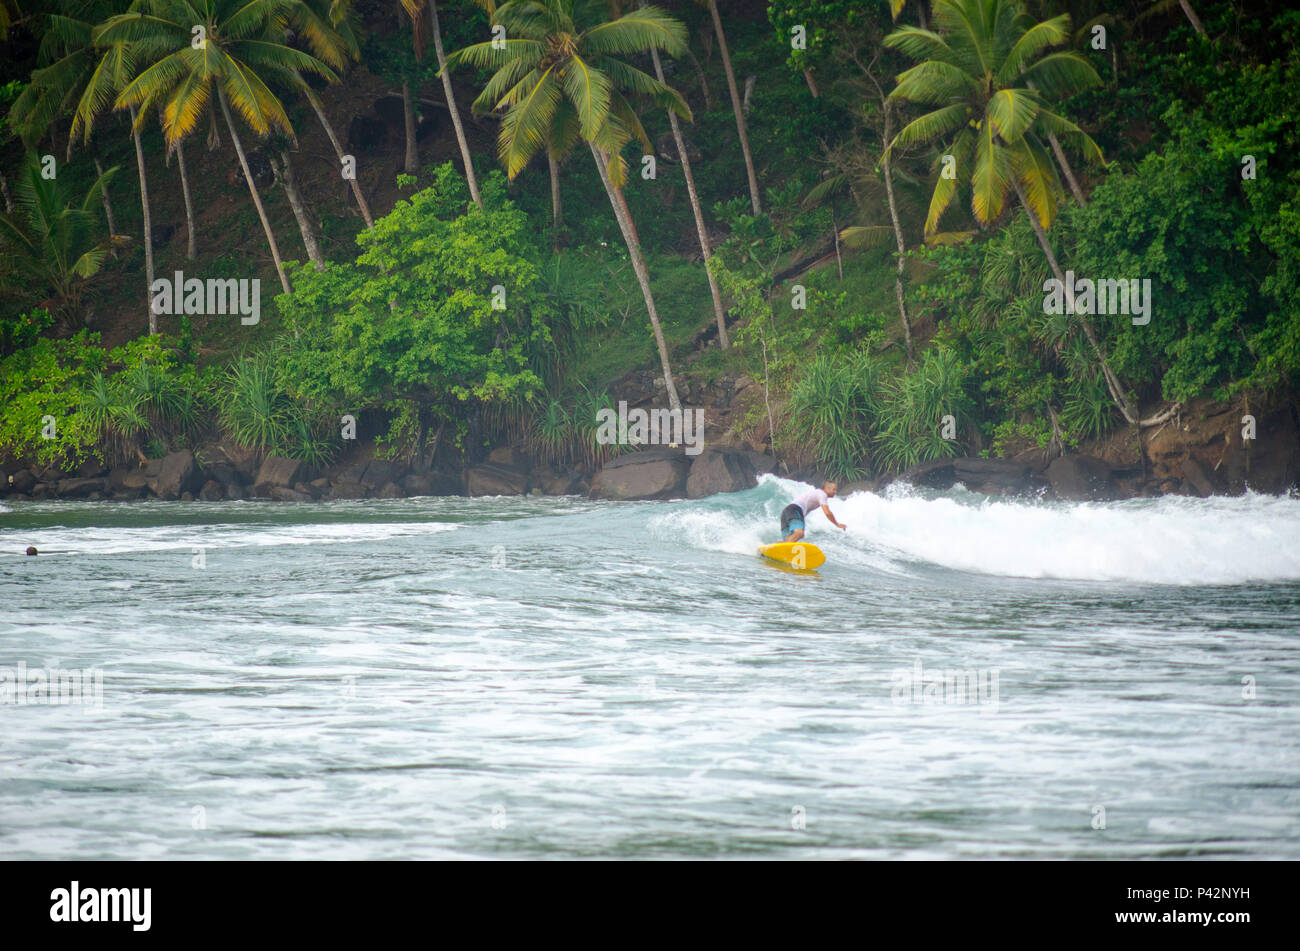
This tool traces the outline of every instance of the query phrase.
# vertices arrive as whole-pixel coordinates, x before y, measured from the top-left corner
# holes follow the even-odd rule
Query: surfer
[[[832,524],[846,531],[846,526],[838,522],[829,508],[828,499],[837,496],[837,483],[828,480],[824,482],[821,489],[815,488],[800,496],[781,512],[780,525],[784,542],[789,543],[797,542],[802,539],[805,533],[805,519],[814,509],[820,508]]]

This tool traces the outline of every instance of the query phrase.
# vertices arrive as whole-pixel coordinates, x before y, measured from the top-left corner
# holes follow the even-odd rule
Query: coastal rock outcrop
[[[686,485],[686,498],[697,499],[716,494],[740,491],[754,487],[757,473],[748,453],[724,450],[705,450],[691,463]]]
[[[606,463],[593,479],[589,495],[593,498],[630,501],[675,498],[681,497],[684,493],[691,464],[688,457],[679,449],[651,449],[620,456]]]

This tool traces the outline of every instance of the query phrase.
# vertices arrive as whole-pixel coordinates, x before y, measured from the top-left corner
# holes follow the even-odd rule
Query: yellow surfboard
[[[759,546],[758,553],[762,556],[788,565],[796,569],[811,570],[818,568],[825,562],[825,555],[816,545],[802,541],[791,543],[784,542]]]

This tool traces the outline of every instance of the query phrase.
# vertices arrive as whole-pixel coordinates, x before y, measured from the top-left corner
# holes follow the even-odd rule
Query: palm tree
[[[31,155],[15,182],[16,206],[13,214],[0,214],[0,244],[12,257],[27,279],[40,282],[52,291],[61,315],[69,323],[79,314],[86,281],[99,271],[112,244],[113,235],[98,240],[95,235],[95,206],[100,203],[102,190],[117,170],[115,166],[97,177],[78,206],[69,204],[58,179],[45,179],[36,155]]]
[[[754,215],[762,214],[759,190],[747,134],[747,127],[742,102],[740,97],[716,0],[706,0],[716,35],[727,81],[746,169],[752,208]]]
[[[402,6],[414,23],[423,20],[426,10],[431,20],[431,34],[444,92],[461,154],[470,195],[475,204],[481,209],[483,207],[472,162],[472,157],[457,108],[450,72],[446,68],[447,62],[443,47],[436,0],[401,0]],[[421,31],[417,29],[415,53],[418,62],[422,60],[423,54],[421,39]],[[495,6],[494,0],[475,0],[491,15]]]
[[[269,222],[232,115],[232,104],[256,135],[266,135],[274,128],[293,138],[293,130],[281,101],[268,86],[269,81],[296,88],[304,72],[335,79],[334,73],[319,59],[283,43],[283,24],[293,4],[287,0],[206,0],[196,7],[185,0],[136,0],[134,11],[112,17],[96,30],[96,42],[129,46],[142,61],[151,63],[124,87],[114,103],[121,109],[162,104],[165,136],[169,146],[194,131],[215,92],[269,245],[284,293],[292,290]],[[195,25],[205,29],[201,48],[191,44]]]
[[[642,95],[688,119],[691,110],[677,92],[623,59],[654,49],[676,56],[685,49],[685,30],[681,23],[652,5],[607,20],[600,5],[579,0],[512,0],[498,8],[491,21],[507,28],[503,48],[495,48],[491,41],[472,45],[449,56],[448,69],[463,63],[496,70],[473,105],[477,111],[504,110],[497,150],[509,177],[514,178],[542,148],[560,156],[579,140],[587,143],[624,238],[642,292],[659,353],[671,408],[680,408],[665,341],[637,232],[622,192],[628,172],[620,151],[635,137],[648,153],[652,147],[637,115],[622,90]]]
[[[898,85],[889,97],[937,107],[908,124],[894,138],[887,151],[954,135],[946,149],[944,165],[956,172],[952,176],[938,175],[925,225],[926,237],[934,236],[940,218],[951,205],[962,181],[970,184],[972,213],[981,226],[999,219],[1012,193],[1024,209],[1051,269],[1065,289],[1068,310],[1074,313],[1073,294],[1045,232],[1054,219],[1061,187],[1053,164],[1039,137],[1050,132],[1080,150],[1089,160],[1102,161],[1099,147],[1077,125],[1050,109],[1048,104],[1101,81],[1089,63],[1074,51],[1045,52],[1069,39],[1068,14],[1034,24],[1015,0],[934,0],[935,32],[904,26],[888,36],[884,43],[922,62],[898,76]],[[1098,361],[1113,400],[1130,424],[1139,422],[1119,380],[1112,372],[1087,316],[1077,315]]]
[[[15,102],[9,120],[29,145],[43,138],[63,111],[74,106],[76,111],[68,141],[69,158],[77,138],[77,130],[84,126],[83,141],[88,141],[94,118],[108,103],[133,72],[133,64],[129,51],[119,43],[104,51],[96,48],[94,37],[95,26],[111,8],[106,2],[72,0],[55,12],[47,15],[38,61],[46,64],[33,72],[31,82]],[[143,149],[134,109],[131,118],[141,195],[146,273],[146,302],[150,300],[154,276],[151,217]],[[157,333],[157,316],[147,302],[149,333]]]
[[[702,210],[696,188],[687,148],[677,115],[670,109],[668,115],[674,141],[686,183],[714,309],[721,349],[728,349],[730,345],[722,299],[716,276],[708,266],[712,251]],[[665,83],[665,76],[657,49],[651,48],[651,55],[655,70],[656,79],[661,83]],[[554,203],[558,217],[558,195]],[[558,188],[553,178],[553,189]]]
[[[300,0],[292,6],[290,23],[297,34],[303,38],[312,54],[331,68],[341,72],[347,65],[349,60],[358,60],[360,56],[359,46],[352,23],[353,16],[350,0]],[[299,87],[327,135],[342,167],[345,155],[342,144],[314,89],[304,80]],[[353,175],[348,181],[367,228],[373,227],[373,217],[357,176]]]

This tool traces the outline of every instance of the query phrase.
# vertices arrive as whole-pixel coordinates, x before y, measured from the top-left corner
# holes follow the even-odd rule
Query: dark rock
[[[157,459],[150,459],[142,466],[142,470],[148,478],[155,478],[160,475],[163,461],[160,457]]]
[[[243,500],[246,496],[245,488],[237,483],[233,483],[224,487],[225,498],[232,501],[239,500]]]
[[[881,488],[895,480],[920,487],[946,490],[959,483],[974,492],[997,495],[1029,494],[1042,489],[1047,484],[1031,462],[1005,459],[987,459],[975,457],[962,457],[933,460],[912,466],[893,479],[884,479],[879,483]]]
[[[747,449],[742,452],[753,468],[756,474],[765,474],[775,472],[777,464],[776,459],[769,454]]]
[[[151,242],[154,248],[159,248],[167,244],[171,239],[177,230],[177,226],[173,224],[161,224],[152,226],[150,232]],[[242,174],[240,180],[242,183]]]
[[[360,460],[343,465],[334,470],[330,480],[335,483],[344,482],[361,484],[370,460]]]
[[[371,489],[377,489],[400,478],[406,468],[390,460],[374,459],[366,467],[364,474],[360,480],[362,484]]]
[[[94,478],[106,475],[108,470],[102,463],[94,459],[87,459],[78,465],[75,474],[77,478]]]
[[[692,499],[703,498],[714,494],[740,491],[754,487],[756,483],[756,474],[748,458],[741,453],[711,450],[698,455],[691,464],[686,485],[686,497]]]
[[[63,469],[57,466],[49,466],[36,472],[38,481],[49,483],[56,483],[63,480],[75,477],[75,473]]]
[[[223,445],[222,448],[231,463],[244,478],[244,485],[249,484],[253,481],[259,465],[260,455],[258,451],[234,445]]]
[[[689,458],[679,450],[661,450],[637,452],[618,457],[605,465],[593,479],[590,491],[590,497],[619,500],[645,500],[681,497],[684,492],[690,467]]]
[[[528,461],[521,451],[513,447],[504,446],[493,449],[488,455],[486,462],[491,465],[522,470],[528,465]]]
[[[38,482],[33,487],[31,491],[31,497],[34,499],[45,499],[54,497],[56,489],[56,484],[42,482]]]
[[[228,463],[217,463],[207,468],[206,473],[208,477],[224,486],[235,484],[246,485],[249,480],[238,468]]]
[[[36,484],[36,480],[33,474],[29,470],[21,469],[16,472],[12,473],[8,476],[9,481],[8,485],[11,492],[24,494],[30,493]]]
[[[128,470],[121,478],[120,487],[130,490],[143,490],[147,488],[150,480],[148,475],[144,469]]]
[[[253,486],[280,487],[288,487],[300,480],[302,465],[299,461],[273,455],[266,458],[259,469]]]
[[[1187,458],[1182,464],[1181,468],[1185,483],[1190,485],[1198,496],[1207,497],[1214,494],[1214,487],[1204,470],[1193,458]]]
[[[1115,467],[1106,461],[1085,455],[1066,455],[1057,458],[1047,467],[1046,476],[1056,497],[1062,499],[1086,501],[1108,501],[1117,498],[1119,494],[1112,478]]]
[[[365,487],[358,482],[344,481],[333,483],[330,492],[330,498],[337,499],[361,499],[366,497],[367,492]]]
[[[567,473],[548,478],[542,481],[542,488],[545,494],[555,496],[579,494],[583,493],[584,476],[575,470]]]
[[[277,501],[297,502],[312,501],[312,497],[306,494],[284,486],[276,485],[271,485],[269,489],[270,498]]]
[[[294,491],[298,492],[313,499],[319,499],[323,493],[322,488],[317,486],[313,483],[305,482],[298,482],[293,487]]]
[[[222,483],[209,479],[201,488],[199,494],[199,498],[204,501],[219,501],[224,497],[225,493]]]
[[[194,501],[194,495],[190,492],[187,491],[180,494],[180,500],[186,502]]]
[[[377,496],[382,499],[392,499],[405,497],[402,490],[396,483],[389,482],[378,491]]]
[[[466,471],[466,495],[475,496],[521,495],[527,490],[527,477],[519,471],[485,464],[472,467]]]
[[[199,474],[192,453],[186,449],[166,455],[161,461],[160,470],[156,479],[155,493],[159,498],[173,500],[196,487],[194,484]]]
[[[57,492],[60,496],[68,498],[84,498],[93,493],[101,493],[107,488],[107,480],[100,478],[76,478],[61,480],[57,485]]]
[[[135,501],[147,496],[147,489],[142,485],[132,488],[123,486],[114,489],[112,493],[113,500],[118,501]]]
[[[347,140],[349,151],[353,154],[369,154],[382,148],[387,140],[387,127],[384,121],[370,116],[360,115],[353,118],[349,124]]]

